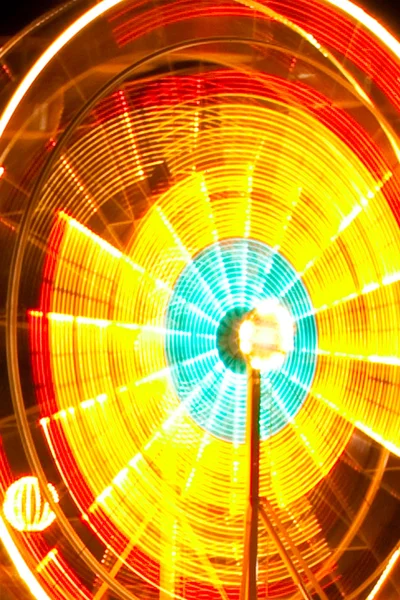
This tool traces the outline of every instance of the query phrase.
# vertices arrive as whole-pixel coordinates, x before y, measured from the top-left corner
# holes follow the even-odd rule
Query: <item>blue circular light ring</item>
[[[231,357],[230,362],[221,346],[221,324],[233,322],[236,310],[239,319],[266,298],[276,298],[290,313],[295,323],[294,349],[287,355],[282,370],[263,373],[261,379],[261,400],[260,429],[261,439],[265,440],[283,429],[298,412],[308,394],[316,369],[317,329],[311,301],[304,284],[288,261],[266,244],[252,239],[228,238],[207,247],[195,256],[178,277],[168,305],[166,317],[166,354],[173,382],[179,398],[196,423],[211,434],[223,440],[242,444],[245,440],[247,378],[239,357]]]

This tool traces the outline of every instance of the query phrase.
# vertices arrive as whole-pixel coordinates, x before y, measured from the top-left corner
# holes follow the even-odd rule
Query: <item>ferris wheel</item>
[[[241,597],[248,470],[246,435],[248,380],[238,332],[247,316],[264,307],[272,329],[269,362],[260,374],[259,455],[259,498],[278,534],[258,526],[257,599],[298,597],[302,586],[307,597],[373,600],[399,560],[399,488],[386,473],[399,468],[400,298],[399,163],[400,43],[374,19],[348,0],[213,1],[71,1],[34,23],[0,50],[3,84],[0,99],[0,240],[4,262],[5,336],[9,386],[18,433],[18,453],[5,437],[0,447],[2,506],[0,537],[22,577],[37,600],[121,598],[128,600],[237,600]],[[292,574],[282,552],[286,552],[297,575]],[[385,598],[396,598],[396,581]],[[31,49],[21,65],[22,49]]]

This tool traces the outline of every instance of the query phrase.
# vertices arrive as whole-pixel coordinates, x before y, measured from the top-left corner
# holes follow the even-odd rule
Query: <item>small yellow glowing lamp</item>
[[[252,369],[263,371],[275,371],[282,368],[287,354],[293,350],[294,338],[294,322],[288,310],[275,299],[266,299],[250,312],[240,326],[239,330],[240,350],[250,363]]]
[[[12,483],[6,492],[3,507],[4,516],[7,520],[16,530],[26,532],[38,532],[43,531],[49,527],[53,522],[55,518],[55,514],[51,509],[49,503],[42,498],[37,477],[27,476],[19,479]],[[48,487],[55,502],[60,501],[55,487],[49,483]]]

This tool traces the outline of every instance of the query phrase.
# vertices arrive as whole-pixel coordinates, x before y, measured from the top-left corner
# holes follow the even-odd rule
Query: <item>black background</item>
[[[1,7],[0,10],[0,36],[8,36],[13,35],[25,26],[48,10],[62,4],[64,0],[0,0]],[[363,7],[369,13],[374,16],[394,34],[398,38],[400,38],[400,0],[362,0],[355,3]]]

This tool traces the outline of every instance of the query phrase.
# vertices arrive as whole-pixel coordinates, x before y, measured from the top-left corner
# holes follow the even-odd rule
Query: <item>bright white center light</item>
[[[242,323],[239,330],[240,349],[243,354],[249,357],[250,363],[254,369],[261,370],[275,371],[281,369],[284,363],[287,353],[293,350],[295,325],[289,311],[275,299],[267,299],[262,302],[252,311]]]

